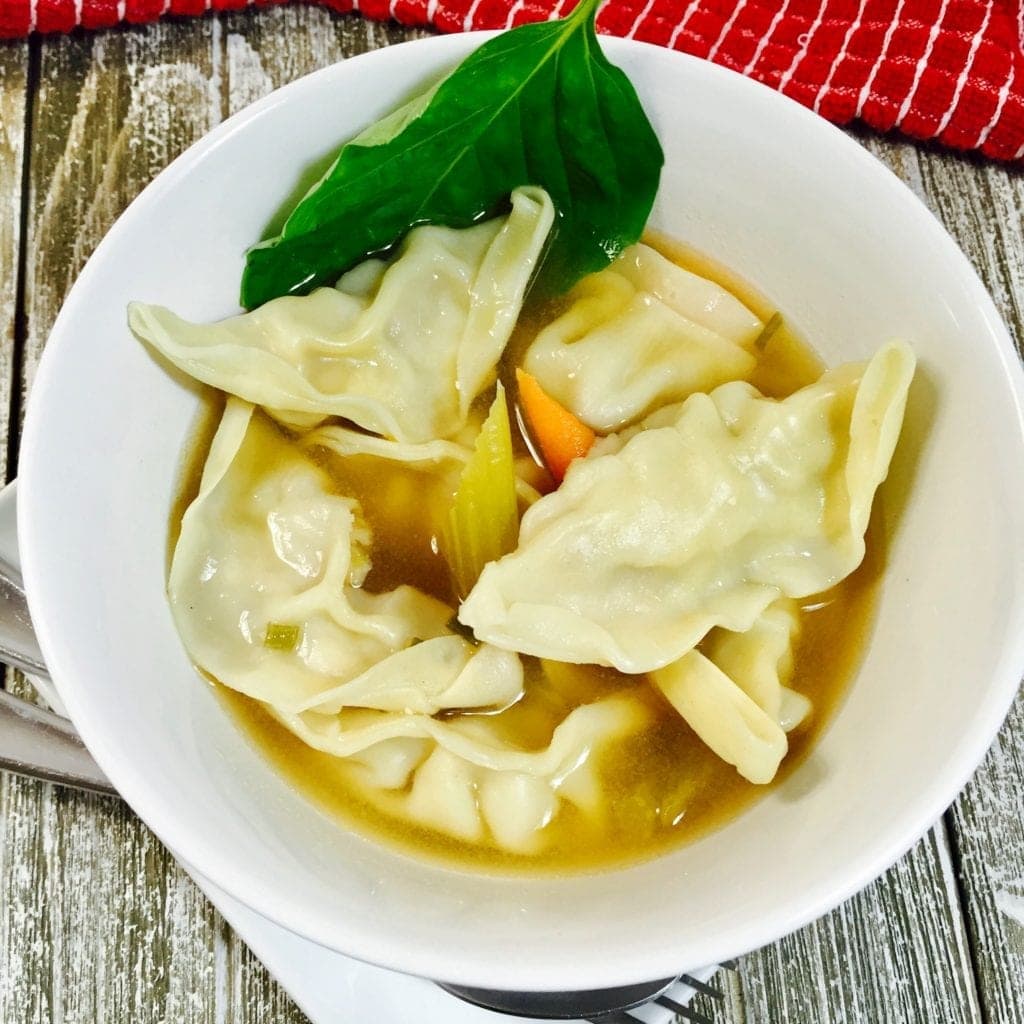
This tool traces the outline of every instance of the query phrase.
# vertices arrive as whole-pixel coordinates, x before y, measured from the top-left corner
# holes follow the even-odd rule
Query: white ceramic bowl
[[[831,364],[866,356],[891,335],[906,338],[920,356],[920,371],[885,508],[898,511],[874,636],[848,698],[811,757],[742,818],[695,844],[631,869],[567,879],[493,879],[417,864],[345,831],[293,792],[249,745],[193,670],[174,631],[163,592],[168,515],[182,450],[196,411],[196,393],[167,375],[125,328],[125,306],[131,298],[163,303],[194,319],[233,314],[244,253],[306,166],[468,53],[481,35],[415,42],[358,57],[293,83],[223,124],[161,174],[120,219],[82,273],[55,327],[34,383],[21,456],[19,526],[31,612],[60,694],[96,759],[135,810],[179,856],[232,895],[273,920],[328,947],[399,970],[463,983],[505,988],[586,988],[666,975],[763,945],[823,913],[876,877],[938,817],[981,759],[1013,697],[1024,661],[1024,489],[1020,366],[1005,329],[965,257],[910,192],[858,146],[799,106],[733,73],[665,50],[609,38],[604,46],[633,79],[663,142],[668,160],[651,224],[726,262],[773,299]]]

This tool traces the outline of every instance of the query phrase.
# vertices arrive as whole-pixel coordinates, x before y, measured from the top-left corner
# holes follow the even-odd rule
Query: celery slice
[[[296,625],[271,622],[267,625],[264,640],[264,646],[270,649],[288,652],[294,650],[298,644],[300,633],[300,627]]]
[[[783,318],[781,312],[775,312],[767,322],[761,332],[755,340],[754,345],[758,351],[763,351],[767,346],[769,342],[774,335],[783,324]]]
[[[518,537],[518,514],[511,429],[504,389],[499,382],[494,401],[477,437],[473,454],[464,469],[450,509],[445,540],[445,551],[454,583],[461,599],[469,593],[486,564],[499,558],[514,548]]]

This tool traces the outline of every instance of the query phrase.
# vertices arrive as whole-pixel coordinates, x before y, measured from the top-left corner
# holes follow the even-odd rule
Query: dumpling
[[[794,643],[799,630],[799,606],[785,597],[771,604],[747,632],[739,633],[713,629],[699,650],[691,650],[674,663],[650,673],[650,678],[700,738],[721,758],[734,766],[747,780],[761,785],[772,781],[788,748],[786,733],[797,726],[810,709],[810,701],[783,685],[792,676]]]
[[[525,354],[524,367],[546,391],[596,431],[610,432],[637,421],[653,410],[732,380],[745,379],[757,363],[751,349],[764,324],[734,296],[713,282],[681,268],[650,247],[640,244],[628,248],[607,270],[586,277],[570,292],[570,308],[540,332]]]
[[[486,567],[458,616],[482,640],[523,653],[564,661],[609,665],[631,674],[662,668],[685,655],[716,625],[742,633],[779,596],[799,598],[823,591],[852,572],[864,557],[864,536],[876,487],[885,477],[901,426],[915,359],[904,343],[886,344],[868,363],[842,366],[781,402],[763,398],[747,383],[735,382],[685,400],[669,424],[639,431],[620,448],[574,461],[558,490],[542,498],[523,516],[518,549]]]
[[[532,852],[542,840],[541,831],[568,801],[593,814],[585,798],[600,788],[595,781],[600,753],[609,744],[645,726],[650,714],[636,698],[620,694],[575,708],[556,728],[548,746],[536,751],[523,750],[499,740],[486,717],[462,716],[444,721],[422,714],[399,714],[350,709],[331,714],[310,711],[299,714],[275,714],[284,725],[312,747],[338,757],[355,759],[367,780],[376,783],[377,790],[369,795],[382,809],[467,841],[479,841],[489,833],[498,846],[514,852]]]
[[[503,708],[520,696],[523,688],[523,672],[518,657],[513,653],[486,645],[476,646],[458,635],[446,635],[417,642],[385,657],[356,677],[318,694],[297,708],[298,713],[309,710],[322,714],[336,714],[345,706],[431,716],[441,711],[480,708]]]
[[[473,400],[494,380],[495,368],[517,320],[526,291],[553,222],[553,207],[547,194],[533,187],[514,191],[510,214],[462,230],[426,225],[410,231],[393,262],[370,261],[344,277],[337,288],[321,288],[304,297],[281,297],[251,312],[210,326],[189,323],[163,307],[132,303],[128,321],[135,334],[192,377],[264,407],[288,423],[308,426],[320,416],[339,415],[372,432],[409,443],[449,437],[465,424]]]
[[[767,607],[748,631],[738,633],[719,628],[713,629],[701,643],[702,652],[746,693],[749,697],[787,732],[799,725],[810,711],[810,701],[784,685],[792,678],[794,664],[794,647],[799,636],[801,621],[800,605],[792,599],[780,598]]]
[[[324,705],[335,711],[342,703],[392,710],[434,711],[452,707],[505,706],[522,691],[522,671],[516,656],[475,646],[447,629],[453,609],[408,585],[374,595],[360,588],[369,568],[369,532],[353,499],[331,492],[326,475],[250,405],[230,398],[210,451],[197,497],[186,512],[170,571],[169,598],[178,630],[194,663],[223,683],[286,714]],[[294,643],[278,645],[267,643],[269,627],[294,630]],[[399,658],[389,673],[381,667],[392,654]]]
[[[467,841],[489,837],[500,849],[531,853],[544,840],[540,833],[566,803],[580,804],[599,788],[594,777],[602,746],[644,725],[649,713],[634,696],[612,697],[574,709],[556,728],[547,747],[528,751],[502,739],[491,718],[523,694],[523,669],[518,654],[485,644],[475,644],[446,628],[453,609],[405,585],[387,593],[369,594],[360,587],[370,568],[368,527],[362,522],[357,501],[329,490],[327,473],[302,453],[311,446],[328,447],[345,456],[364,455],[431,467],[464,461],[461,446],[445,441],[415,447],[329,428],[307,436],[307,445],[291,440],[250,404],[230,398],[205,466],[198,496],[185,514],[171,569],[170,600],[185,645],[198,665],[226,685],[262,702],[268,712],[309,746],[347,760],[373,798],[399,816]],[[267,645],[270,624],[296,627],[295,645]],[[438,718],[438,712],[487,710],[488,714]]]

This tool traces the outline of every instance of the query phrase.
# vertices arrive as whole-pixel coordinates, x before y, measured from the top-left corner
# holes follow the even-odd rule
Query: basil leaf
[[[550,295],[564,291],[585,274],[602,268],[640,236],[654,200],[663,161],[661,148],[628,77],[603,56],[593,24],[599,0],[583,0],[566,20],[520,26],[485,43],[440,84],[346,144],[329,171],[288,217],[280,235],[250,249],[242,284],[242,302],[248,309],[281,295],[300,294],[332,281],[362,258],[393,246],[412,226],[427,222],[460,228],[506,208],[510,191],[521,185],[539,185],[550,193],[558,215],[550,248],[538,277],[539,290]]]

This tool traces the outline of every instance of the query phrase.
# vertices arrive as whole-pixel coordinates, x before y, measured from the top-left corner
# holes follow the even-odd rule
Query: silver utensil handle
[[[116,791],[96,764],[67,720],[0,690],[0,769],[82,789],[116,795]]]
[[[114,789],[88,752],[68,720],[0,690],[0,769],[96,792],[116,794]],[[0,561],[0,662],[11,665],[37,677],[49,677],[33,630],[20,573],[6,562]]]
[[[20,573],[15,568],[0,559],[0,661],[34,675],[49,676],[33,629]]]

